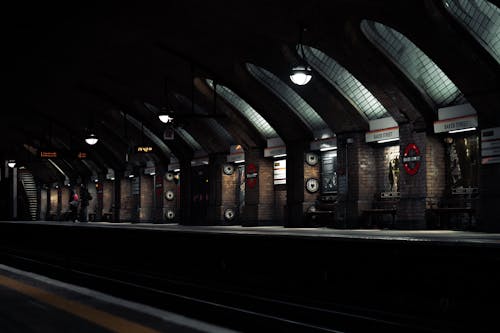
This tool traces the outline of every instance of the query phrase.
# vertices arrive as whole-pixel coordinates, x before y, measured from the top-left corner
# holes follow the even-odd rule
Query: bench
[[[335,216],[334,211],[330,210],[312,210],[304,213],[307,221],[310,224],[314,226],[323,226],[332,225],[334,221]]]
[[[392,219],[392,221],[390,225],[391,228],[395,226],[395,220],[397,209],[395,208],[375,208],[371,209],[366,209],[362,210],[362,214],[367,221],[366,226],[370,228],[373,224],[373,216],[378,216],[391,215]],[[379,227],[381,227],[380,224]]]
[[[468,214],[468,223],[464,226],[465,225],[460,226],[466,229],[470,229],[472,226],[472,218],[475,214],[475,209],[468,207],[438,207],[436,208],[429,208],[428,211],[436,216],[437,216],[437,228],[446,228],[450,227],[448,221],[450,216],[455,215],[461,216],[463,214]],[[446,217],[446,223],[443,223],[442,216]]]

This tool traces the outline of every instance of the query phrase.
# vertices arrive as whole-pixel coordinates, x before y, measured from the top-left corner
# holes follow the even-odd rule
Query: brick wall
[[[445,193],[446,183],[445,150],[445,144],[440,140],[433,137],[427,137],[425,158],[427,162],[427,175],[426,179],[427,185],[427,193],[426,208],[428,208],[432,205],[438,203]]]
[[[92,182],[93,183],[88,183],[88,190],[91,196],[92,196],[92,200],[89,201],[88,212],[90,214],[94,214],[97,212],[98,206],[97,208],[98,203],[97,196],[96,184]]]
[[[112,213],[113,195],[113,181],[112,181],[107,180],[102,182],[103,190],[103,214],[108,213]]]
[[[216,217],[220,221],[224,221],[224,211],[229,208],[233,209],[237,213],[236,201],[238,182],[238,171],[236,166],[232,175],[227,175],[223,173],[223,165],[221,165],[219,169],[221,176],[221,182],[220,186],[221,196],[221,200],[219,208]],[[231,223],[235,222],[234,219]]]
[[[50,190],[50,210],[49,214],[56,216],[57,216],[58,212],[58,189],[52,188]]]
[[[273,166],[273,160],[269,159],[261,158],[258,169],[259,175],[259,209],[258,214],[259,220],[264,221],[270,221],[275,219],[274,191],[273,176],[274,171]]]
[[[286,206],[287,192],[286,186],[287,185],[284,184],[280,185],[275,185],[274,188],[274,219],[280,224],[284,222],[285,206]]]
[[[152,222],[153,200],[153,177],[148,175],[141,175],[140,184],[140,209],[139,218],[141,222]]]
[[[123,178],[119,180],[121,182],[120,193],[121,201],[120,216],[120,220],[125,221],[130,221],[132,216],[132,210],[135,209],[135,200],[132,196],[131,191],[131,181],[127,178]]]
[[[306,211],[310,206],[314,205],[320,194],[321,183],[320,174],[320,163],[315,164],[317,165],[312,166],[304,162],[304,177],[303,181],[304,195],[303,211]],[[310,178],[314,178],[318,180],[320,184],[317,192],[311,193],[306,190],[306,181]]]
[[[254,188],[247,186],[245,188],[245,204],[241,215],[242,225],[254,225],[258,223],[266,223],[275,219],[274,190],[273,179],[273,160],[264,158],[262,150],[255,148],[245,152],[245,156],[246,162],[245,167],[247,172],[249,163],[253,163],[256,167],[258,175],[256,184]]]
[[[62,214],[70,211],[69,206],[69,199],[70,189],[67,187],[65,186],[60,188],[61,191],[60,192],[61,194],[59,204],[60,214]]]

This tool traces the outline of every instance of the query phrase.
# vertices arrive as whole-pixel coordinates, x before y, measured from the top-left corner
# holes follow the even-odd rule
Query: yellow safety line
[[[22,294],[27,295],[42,302],[69,313],[82,318],[107,329],[113,332],[142,333],[159,333],[159,331],[141,325],[94,308],[82,304],[78,302],[69,300],[46,291],[29,285],[4,276],[0,274],[0,285],[14,290]]]

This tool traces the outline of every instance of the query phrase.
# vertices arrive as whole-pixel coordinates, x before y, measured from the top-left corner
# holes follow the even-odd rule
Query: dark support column
[[[339,199],[336,211],[337,226],[341,228],[354,228],[364,225],[362,210],[372,208],[372,203],[376,189],[376,173],[373,169],[375,166],[375,157],[373,148],[365,142],[365,134],[360,132],[354,132],[352,133],[345,133],[337,135],[338,149],[337,154],[338,162],[337,175],[338,173],[339,195]]]
[[[190,159],[181,159],[180,162],[180,204],[181,210],[180,212],[181,216],[180,223],[186,225],[191,224],[191,211],[192,201],[191,184],[192,180],[191,161]]]
[[[305,221],[303,212],[304,192],[304,154],[309,143],[300,141],[301,142],[287,142],[287,163],[286,167],[287,187],[287,204],[285,210],[286,211],[285,218],[285,227],[301,227],[305,226]]]
[[[120,222],[120,218],[121,198],[121,183],[123,180],[123,174],[124,173],[115,171],[114,190],[113,214],[113,222],[117,222],[116,223]]]
[[[478,227],[480,231],[495,232],[500,232],[500,219],[499,215],[500,191],[500,163],[494,163],[496,164],[479,164],[479,198],[477,206]],[[500,126],[500,123],[498,119],[496,123],[491,122],[487,124],[481,123],[481,127],[488,129],[495,128]],[[488,140],[488,137],[483,138]],[[481,163],[481,158],[479,163]]]
[[[222,206],[222,192],[223,190],[222,171],[223,166],[226,161],[226,154],[219,153],[209,154],[209,171],[208,175],[209,183],[209,205],[207,215],[207,219],[210,224],[219,224],[223,221]]]

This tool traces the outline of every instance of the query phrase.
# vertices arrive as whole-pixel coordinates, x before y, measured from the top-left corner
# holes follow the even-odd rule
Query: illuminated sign
[[[78,152],[77,157],[80,159],[86,159],[87,157],[87,153],[85,152]]]
[[[141,153],[149,153],[153,151],[153,147],[151,146],[136,146],[136,152]]]
[[[435,121],[434,124],[434,132],[437,133],[455,131],[462,129],[474,128],[478,126],[478,121],[476,115],[467,115],[469,116],[464,116],[447,119]]]
[[[40,151],[40,157],[43,158],[57,158],[58,156],[57,152],[55,151]]]
[[[286,184],[286,159],[284,159],[280,160],[274,161],[273,170],[274,181],[274,185],[285,184]]]

